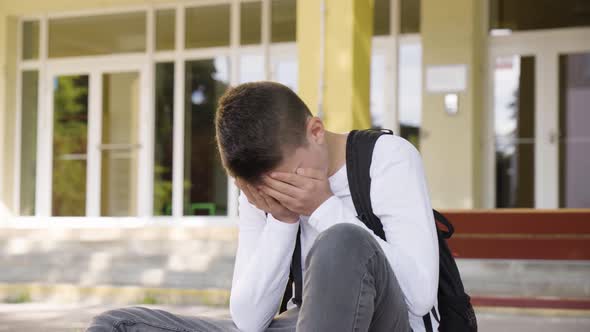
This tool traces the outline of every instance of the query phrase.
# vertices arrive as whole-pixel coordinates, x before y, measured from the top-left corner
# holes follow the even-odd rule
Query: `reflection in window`
[[[263,55],[257,54],[245,54],[240,56],[240,60],[239,69],[240,73],[239,82],[242,83],[265,80],[264,65],[264,59]]]
[[[242,2],[240,5],[240,45],[261,44],[261,18],[262,4],[259,0],[255,2]]]
[[[386,92],[385,87],[386,66],[385,62],[386,60],[384,54],[373,54],[371,61],[370,95],[370,102],[371,124],[372,128],[382,128],[384,124],[385,106],[385,96]]]
[[[35,212],[35,191],[36,175],[37,129],[38,107],[38,71],[23,71],[22,76],[21,117],[21,145],[20,168],[20,215],[27,216],[32,216]]]
[[[137,215],[137,196],[139,136],[138,132],[139,114],[139,74],[135,72],[103,73],[103,96],[101,162],[101,216],[132,216]]]
[[[217,47],[228,46],[230,41],[230,4],[223,4],[221,5],[215,5],[201,6],[190,8],[186,8],[185,25],[185,47],[189,49],[194,48]]]
[[[374,0],[373,23],[373,35],[390,35],[390,8],[391,0]]]
[[[398,112],[400,128],[400,135],[410,142],[417,148],[419,148],[422,104],[422,51],[420,43],[410,43],[406,44],[400,44],[399,49],[399,66],[398,89]]]
[[[289,87],[293,91],[297,92],[298,82],[298,62],[296,56],[279,56],[271,58],[271,80],[281,83]]]
[[[26,60],[39,59],[39,21],[27,21],[22,23],[22,59]]]
[[[154,158],[154,182],[153,213],[155,216],[172,214],[172,181],[173,159],[173,130],[174,108],[174,63],[156,63],[155,92],[155,135]]]
[[[587,173],[590,169],[590,109],[588,105],[590,105],[590,53],[560,55],[559,106],[559,127],[560,133],[559,156],[559,206],[566,208],[590,208],[590,177]]]
[[[590,26],[590,2],[587,0],[562,0],[558,1],[552,0],[490,0],[489,4],[490,22],[490,30],[496,30],[507,31],[562,28],[571,27]]]
[[[420,31],[421,14],[420,13],[421,0],[401,0],[400,3],[401,21],[400,32],[403,34],[415,33],[419,33]]]
[[[191,61],[186,62],[185,71],[185,118],[184,161],[184,204],[184,215],[227,215],[227,177],[221,163],[215,140],[214,118],[218,100],[228,87],[229,67],[227,57],[218,57],[214,59]]]
[[[271,0],[271,43],[286,42],[293,42],[296,38],[296,0]]]
[[[494,81],[494,115],[496,158],[496,207],[501,208],[528,207],[534,207],[534,142],[535,132],[534,83],[535,79],[534,75],[535,61],[534,57],[509,56],[497,58],[495,62]]]
[[[156,38],[155,47],[156,51],[170,50],[174,50],[175,46],[175,9],[164,9],[162,10],[157,10],[155,14],[156,32]]]
[[[146,51],[146,12],[133,12],[80,17],[57,18],[49,20],[49,43],[48,56],[52,58],[74,56],[103,55]]]
[[[86,198],[86,174],[87,152],[88,114],[88,76],[81,75],[79,76],[60,76],[55,79],[54,85],[53,150],[52,195],[52,216],[85,216]]]

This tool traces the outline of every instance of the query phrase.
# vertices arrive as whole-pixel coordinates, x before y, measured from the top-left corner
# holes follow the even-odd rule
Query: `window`
[[[230,83],[230,68],[236,68],[235,83],[272,79],[297,90],[297,56],[295,51],[296,23],[296,0],[246,0],[212,2],[142,10],[130,10],[80,16],[52,14],[40,19],[24,18],[21,22],[20,58],[18,63],[22,92],[20,99],[21,123],[20,177],[15,183],[20,215],[85,216],[133,216],[151,214],[156,216],[187,215],[226,216],[232,199],[227,176],[220,162],[214,135],[214,118],[218,100]],[[52,121],[46,126],[39,126],[38,115],[53,111]],[[230,29],[232,9],[237,9],[240,23],[237,29]],[[183,105],[174,105],[181,81],[184,80]],[[184,36],[176,28],[179,11],[184,17]],[[262,30],[268,31],[270,40],[281,45],[263,45]],[[38,87],[48,83],[50,95],[38,96]],[[174,164],[174,146],[183,147],[178,164]],[[153,31],[153,50],[147,50],[148,31]],[[46,45],[41,45],[40,36],[47,33]],[[176,73],[179,64],[184,65],[183,75]],[[154,17],[148,28],[148,15],[152,10]],[[268,20],[261,21],[266,9],[269,15]],[[148,66],[152,66],[154,78],[148,82],[151,71]],[[38,100],[53,100],[47,106]],[[173,135],[182,126],[183,135]],[[174,113],[180,106],[184,116]],[[42,162],[50,163],[50,167],[39,167]],[[95,56],[110,56],[107,61]],[[184,44],[177,49],[176,40]],[[39,137],[47,140],[38,145]],[[44,77],[52,81],[39,81]],[[229,44],[234,39],[238,45]],[[36,170],[42,170],[37,178]]]
[[[494,117],[496,153],[496,208],[534,207],[534,182],[535,174],[534,169],[535,106],[535,58],[531,56],[511,56],[495,58],[494,85]]]
[[[416,33],[420,33],[420,10],[421,0],[400,0],[401,21],[400,30],[402,34]]]
[[[298,61],[296,55],[288,55],[283,54],[279,55],[271,56],[271,80],[278,82],[287,86],[293,91],[297,92],[298,84]]]
[[[38,107],[38,71],[23,71],[21,76],[22,80],[21,111],[21,144],[20,167],[20,214],[27,216],[34,215],[35,211],[36,164],[37,142],[37,129]]]
[[[282,42],[292,42],[296,40],[296,0],[273,0],[271,3],[271,42],[275,43]]]
[[[261,54],[245,54],[240,57],[240,75],[239,82],[242,83],[265,80],[264,60],[264,56]]]
[[[130,13],[122,13],[81,17],[58,18],[49,20],[49,47],[48,54],[49,58],[54,58],[78,56],[103,55],[138,52],[146,52],[146,12],[132,12]]]
[[[240,44],[242,45],[261,44],[261,21],[262,5],[260,1],[253,2],[242,2],[240,5]]]
[[[418,149],[420,136],[422,97],[422,51],[420,43],[401,43],[399,49],[398,96],[398,108],[400,131],[400,135],[409,141]]]
[[[386,105],[385,100],[386,96],[385,81],[387,76],[385,68],[386,68],[386,56],[382,53],[377,54],[373,54],[371,60],[370,94],[370,102],[371,124],[372,128],[382,128],[384,125],[384,118],[386,110]]]
[[[22,24],[22,60],[29,60],[38,59],[39,55],[39,34],[40,34],[38,21],[27,21]]]
[[[588,126],[590,122],[590,110],[588,106],[590,99],[590,53],[565,54],[560,55],[559,60],[560,75],[559,84],[559,182],[559,206],[567,208],[590,208],[590,178],[587,174],[590,167],[590,130]]]
[[[186,8],[185,27],[185,46],[187,49],[196,48],[217,47],[228,46],[230,41],[230,4],[221,5],[203,6],[190,8]]]
[[[379,36],[380,35],[390,35],[390,22],[391,12],[390,8],[391,0],[374,0],[373,23],[373,35]]]
[[[490,6],[489,10],[490,16],[490,29],[494,34],[494,30],[509,30],[513,31],[524,30],[547,29],[586,26],[590,26],[590,2],[586,0],[563,0],[559,1],[551,0],[490,0]]]
[[[174,63],[156,63],[155,84],[155,135],[154,158],[154,178],[153,201],[153,214],[156,216],[172,214],[172,183],[173,151],[174,107]]]
[[[155,47],[156,51],[174,50],[175,46],[175,9],[164,9],[156,11],[155,15],[156,27],[156,36]]]
[[[214,119],[218,100],[228,87],[229,69],[227,57],[221,56],[215,58],[203,60],[187,61],[185,65],[185,112],[184,120],[185,124],[184,141],[184,215],[227,215],[227,177],[222,167],[214,137],[215,137]]]
[[[137,214],[138,193],[137,189],[138,173],[139,168],[138,151],[140,147],[139,140],[139,125],[140,111],[138,102],[140,86],[139,74],[135,72],[102,73],[103,86],[102,91],[103,98],[102,107],[102,143],[100,147],[101,153],[101,183],[100,204],[101,216],[133,216]]]
[[[77,75],[75,76],[61,76],[56,78],[53,92],[54,96],[53,139],[52,216],[84,216],[86,204],[86,178],[88,123],[88,99],[89,79],[88,75]]]

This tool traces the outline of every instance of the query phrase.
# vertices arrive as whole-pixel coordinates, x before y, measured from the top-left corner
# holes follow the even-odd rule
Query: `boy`
[[[391,135],[382,135],[376,143],[370,170],[371,180],[371,202],[375,214],[382,222],[387,242],[378,237],[357,218],[348,187],[346,168],[346,135],[326,131],[321,120],[313,116],[301,99],[287,87],[270,81],[244,84],[231,89],[221,98],[216,118],[217,141],[223,165],[242,192],[239,198],[239,242],[234,271],[230,302],[231,320],[180,317],[161,311],[138,308],[113,310],[96,318],[94,324],[98,327],[100,322],[111,326],[125,320],[150,326],[155,331],[165,330],[161,326],[200,331],[411,331],[426,331],[422,317],[435,308],[438,285],[438,248],[435,228],[420,156],[414,147],[402,138]],[[275,317],[288,281],[291,262],[299,231],[300,236],[303,289],[302,303],[289,302],[287,311]],[[431,319],[435,332],[438,325],[436,319]]]

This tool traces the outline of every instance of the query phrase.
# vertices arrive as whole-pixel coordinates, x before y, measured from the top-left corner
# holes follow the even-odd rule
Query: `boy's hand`
[[[305,168],[299,168],[296,173],[275,172],[271,173],[270,177],[264,177],[263,182],[262,191],[279,202],[290,210],[302,215],[309,216],[324,202],[333,195],[329,183],[327,174],[317,169]]]
[[[238,178],[235,181],[238,187],[243,191],[250,203],[259,209],[271,214],[277,220],[288,223],[296,223],[299,219],[299,214],[291,211],[271,197],[253,186]]]

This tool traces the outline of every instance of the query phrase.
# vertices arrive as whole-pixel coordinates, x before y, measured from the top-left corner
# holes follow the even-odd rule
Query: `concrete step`
[[[28,303],[24,304],[0,304],[0,331],[40,332],[43,325],[43,332],[82,332],[92,317],[104,311],[115,308],[116,306],[95,305],[82,303],[63,304],[59,305],[51,303]],[[590,314],[581,312],[543,311],[503,310],[493,310],[485,309],[477,311],[479,332],[513,331],[528,332],[551,332],[555,331],[566,332],[583,332],[590,331]],[[229,317],[227,309],[202,306],[183,306],[143,305],[148,307],[164,310],[177,314],[193,316],[199,316],[203,315],[219,317]]]
[[[197,227],[186,224],[177,224],[173,226],[159,225],[131,227],[73,228],[0,228],[0,301],[12,301],[16,298],[28,298],[34,301],[40,301],[61,296],[65,302],[77,301],[89,297],[95,300],[100,294],[109,294],[122,289],[137,288],[134,296],[145,297],[165,295],[167,289],[207,291],[212,290],[217,294],[228,294],[231,284],[235,252],[237,247],[237,230],[235,226],[213,226]],[[474,297],[498,297],[590,299],[590,261],[498,260],[458,259],[457,261],[467,292]],[[191,303],[182,302],[190,296],[178,296],[178,301],[170,299],[170,303],[195,304],[216,304],[199,300]],[[222,304],[227,302],[220,297],[213,297]],[[103,303],[112,303],[110,299],[105,295]],[[132,297],[124,301],[139,301]]]

